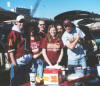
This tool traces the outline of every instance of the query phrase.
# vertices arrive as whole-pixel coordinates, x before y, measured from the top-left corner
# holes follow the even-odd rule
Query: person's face
[[[22,30],[24,26],[24,21],[17,21],[17,25],[20,30]]]
[[[71,26],[68,26],[64,27],[67,32],[70,33],[71,33],[72,29],[72,27]]]
[[[52,27],[52,29],[51,27],[49,32],[52,37],[55,37],[56,35],[56,28]]]
[[[45,22],[43,21],[39,21],[38,27],[40,31],[44,31],[45,27]]]
[[[63,31],[63,30],[62,26],[58,25],[60,26],[57,26],[57,31],[62,33]]]

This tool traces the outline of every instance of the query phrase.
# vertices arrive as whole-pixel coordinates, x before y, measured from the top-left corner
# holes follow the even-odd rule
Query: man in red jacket
[[[8,38],[8,53],[9,59],[11,63],[11,86],[19,86],[21,83],[25,78],[24,76],[28,75],[29,67],[29,62],[30,64],[32,60],[32,56],[29,51],[28,49],[27,51],[26,44],[26,40],[23,35],[24,30],[23,30],[25,19],[26,18],[22,15],[18,15],[20,16],[17,16],[16,21],[16,26],[15,24],[12,28],[12,31],[9,33]]]

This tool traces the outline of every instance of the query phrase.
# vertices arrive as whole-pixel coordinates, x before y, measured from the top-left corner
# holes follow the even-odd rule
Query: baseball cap
[[[70,20],[66,19],[67,20],[64,20],[63,24],[66,28],[66,26],[71,26],[72,24]]]
[[[20,21],[18,22],[23,21],[25,20],[25,17],[22,15],[18,15],[16,19],[16,21]]]

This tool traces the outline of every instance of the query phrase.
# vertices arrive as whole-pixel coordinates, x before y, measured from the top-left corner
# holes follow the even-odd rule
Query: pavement
[[[10,86],[10,70],[3,70],[1,71],[0,69],[0,86]]]

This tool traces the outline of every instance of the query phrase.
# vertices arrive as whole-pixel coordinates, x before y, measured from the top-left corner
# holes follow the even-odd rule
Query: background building
[[[30,9],[22,8],[16,8],[15,11],[17,14],[30,15]]]

